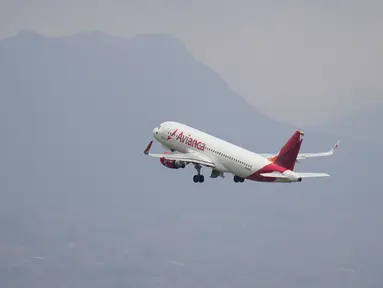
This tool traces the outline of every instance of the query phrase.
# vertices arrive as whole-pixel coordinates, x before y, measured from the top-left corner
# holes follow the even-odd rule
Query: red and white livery
[[[160,154],[155,154],[149,153],[153,142],[151,141],[143,153],[153,157],[160,158],[161,163],[168,168],[175,169],[183,168],[188,164],[192,163],[197,171],[193,178],[194,183],[200,183],[204,182],[204,176],[200,173],[202,166],[208,167],[212,169],[210,177],[215,179],[219,176],[224,178],[225,173],[234,174],[234,182],[244,182],[245,179],[262,182],[282,182],[286,183],[297,182],[301,182],[303,178],[324,177],[331,175],[324,173],[307,173],[294,171],[295,163],[299,160],[314,157],[328,156],[333,155],[335,150],[339,144],[339,140],[332,149],[326,152],[308,153],[299,153],[303,138],[304,133],[297,130],[282,148],[279,153],[271,154],[258,154],[183,124],[171,121],[167,121],[162,123],[152,131],[154,138],[170,151]]]

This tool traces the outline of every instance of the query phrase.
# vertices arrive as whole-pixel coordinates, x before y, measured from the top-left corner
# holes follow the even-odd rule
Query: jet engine
[[[186,164],[184,161],[174,160],[169,160],[164,158],[160,158],[160,162],[165,166],[171,169],[174,169],[185,168]],[[171,154],[170,152],[166,152],[163,154]]]

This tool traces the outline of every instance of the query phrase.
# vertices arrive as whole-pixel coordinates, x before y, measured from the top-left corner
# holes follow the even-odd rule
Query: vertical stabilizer
[[[274,163],[283,167],[290,170],[294,170],[295,165],[296,161],[303,139],[304,132],[297,130],[281,149],[278,155],[275,159]]]

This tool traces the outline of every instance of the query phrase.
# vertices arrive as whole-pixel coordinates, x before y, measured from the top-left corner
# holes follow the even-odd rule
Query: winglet
[[[331,148],[332,149],[328,151],[327,153],[328,155],[332,155],[336,152],[335,151],[339,146],[340,140],[338,140],[335,145]]]
[[[335,151],[339,146],[340,141],[339,139],[336,143],[328,152],[324,153],[324,155],[332,155],[336,152]]]
[[[144,154],[147,155],[148,155],[149,151],[151,148],[153,141],[154,140],[150,141],[148,145],[144,151]]]
[[[339,146],[340,140],[338,140],[336,144],[333,146],[332,151],[335,151]]]

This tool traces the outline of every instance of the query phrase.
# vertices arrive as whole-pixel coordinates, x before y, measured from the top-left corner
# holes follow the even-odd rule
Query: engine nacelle
[[[169,160],[164,158],[160,158],[160,162],[165,166],[171,169],[174,169],[185,168],[186,164],[185,162],[177,160]],[[166,154],[171,154],[173,153],[168,152],[163,153]]]

